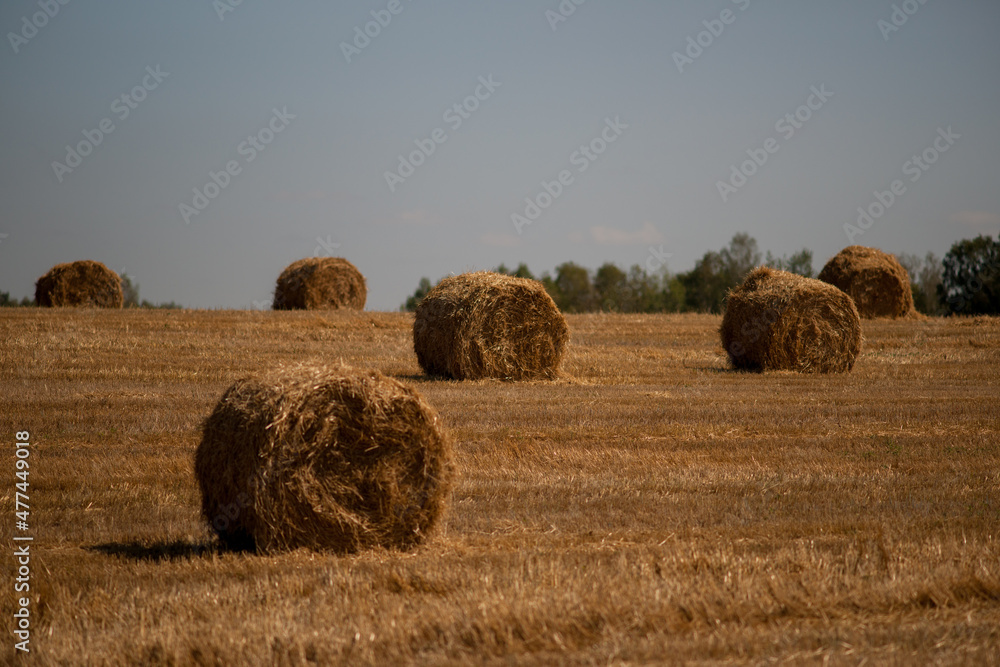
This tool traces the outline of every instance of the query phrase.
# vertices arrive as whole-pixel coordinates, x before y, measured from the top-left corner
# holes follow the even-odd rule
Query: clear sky
[[[654,247],[676,273],[745,230],[778,256],[810,247],[816,268],[851,241],[894,252],[943,254],[958,239],[1000,231],[1000,2],[993,0],[848,0],[833,2],[574,0],[367,0],[363,2],[148,1],[10,0],[0,4],[0,147],[0,289],[18,298],[33,294],[33,282],[55,263],[92,258],[135,277],[143,298],[209,308],[265,307],[281,268],[301,257],[327,253],[352,260],[368,278],[368,309],[396,310],[423,275],[435,280],[448,274],[525,262],[537,274],[570,259],[594,269],[602,263],[645,264]],[[857,225],[858,206],[879,213],[878,191],[886,208],[850,238],[844,225]]]

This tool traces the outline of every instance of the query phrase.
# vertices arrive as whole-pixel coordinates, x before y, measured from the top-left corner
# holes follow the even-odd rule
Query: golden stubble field
[[[6,309],[0,313],[0,425],[6,445],[0,507],[6,545],[14,531],[14,432],[31,430],[32,664],[142,665],[799,663],[850,664],[1000,664],[1000,319],[865,322],[863,352],[852,374],[826,376],[729,372],[718,339],[719,316],[588,315],[568,317],[572,336],[563,380],[548,383],[452,382],[423,377],[411,349],[411,315],[393,313],[132,311]],[[459,478],[444,529],[418,550],[339,556],[301,551],[274,557],[219,551],[199,515],[199,498],[192,471],[199,424],[232,380],[263,367],[298,361],[338,362],[376,369],[416,386],[439,411],[455,437]],[[13,656],[14,560],[9,545],[4,555],[4,662]]]

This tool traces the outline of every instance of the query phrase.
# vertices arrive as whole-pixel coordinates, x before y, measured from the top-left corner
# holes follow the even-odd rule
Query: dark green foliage
[[[692,270],[678,275],[678,279],[685,289],[684,310],[688,311],[722,313],[725,296],[729,289],[738,284],[731,281],[723,261],[719,253],[709,251],[696,264]]]
[[[525,263],[521,262],[513,272],[502,263],[492,271],[499,273],[516,277],[534,280],[535,277]]]
[[[423,276],[419,282],[418,286],[413,295],[409,296],[399,310],[409,312],[414,312],[421,301],[433,287],[429,279]]]
[[[747,273],[762,263],[757,241],[746,233],[737,233],[726,248],[705,253],[690,271],[673,275],[664,266],[658,273],[650,273],[640,264],[633,265],[628,271],[612,263],[605,263],[594,272],[571,261],[558,265],[553,275],[546,271],[538,279],[563,313],[605,312],[634,313],[679,312],[723,313],[728,291],[741,284]],[[971,313],[998,312],[1000,295],[1000,242],[985,236],[973,241],[962,241],[954,246],[946,259],[951,256],[952,283],[941,303],[936,295],[944,288],[941,261],[931,252],[923,258],[902,254],[899,259],[909,273],[915,307],[924,314],[939,315],[952,310],[941,304],[950,299],[955,311]],[[788,256],[776,257],[768,252],[763,264],[808,278],[814,278],[812,250],[804,248]],[[432,286],[428,278],[422,278],[416,291],[407,300],[401,310],[413,311]],[[493,271],[522,278],[536,279],[525,263],[520,263],[513,272],[503,263]]]
[[[133,284],[131,277],[123,273],[121,275],[121,283],[123,294],[123,307],[128,308],[133,307],[140,307],[139,292],[139,283]]]
[[[1000,314],[1000,240],[995,240],[989,236],[981,235],[974,239],[956,242],[943,259],[943,269],[940,285],[936,288],[939,301],[950,313],[961,314]]]
[[[788,257],[784,256],[780,258],[775,257],[768,251],[765,263],[768,266],[809,278],[815,277],[812,265],[813,255],[812,251],[804,248]]]
[[[924,258],[906,253],[897,255],[897,259],[908,272],[911,282],[911,290],[915,309],[920,313],[931,316],[938,316],[947,314],[947,310],[939,301],[937,295],[937,288],[941,284],[942,274],[942,266],[941,261],[933,252],[928,252]]]
[[[702,312],[721,313],[724,309],[725,297],[729,290],[741,284],[747,273],[761,263],[761,257],[756,240],[745,233],[737,233],[732,239],[728,247],[716,252],[709,251],[699,260],[691,271],[678,275],[678,280],[684,288],[684,310]]]
[[[567,262],[556,267],[556,276],[553,282],[555,294],[548,284],[546,288],[561,311],[568,313],[590,312],[599,308],[598,296],[591,282],[589,270],[572,262]]]

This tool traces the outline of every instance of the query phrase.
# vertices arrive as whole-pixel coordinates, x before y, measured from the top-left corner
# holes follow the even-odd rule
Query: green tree
[[[526,264],[522,262],[518,264],[517,269],[513,271],[507,268],[505,264],[501,263],[498,267],[494,269],[494,272],[520,278],[535,280],[535,277]]]
[[[924,314],[934,316],[943,315],[948,312],[940,303],[937,296],[937,287],[941,284],[942,272],[941,260],[932,252],[928,252],[924,258],[914,255],[905,253],[897,255],[897,259],[909,274],[913,299],[915,309]]]
[[[572,262],[566,262],[556,268],[556,276],[554,280],[555,291],[557,296],[553,297],[561,310],[568,313],[590,312],[595,308],[596,297],[587,269]]]
[[[737,233],[731,240],[729,246],[717,252],[709,251],[699,260],[691,271],[678,275],[677,279],[683,290],[684,310],[718,313],[722,312],[728,290],[740,284],[748,272],[760,264],[761,257],[756,240],[746,233]]]
[[[417,288],[413,294],[407,298],[405,303],[401,306],[400,310],[407,312],[414,312],[419,304],[427,294],[433,287],[430,281],[427,277],[422,277],[419,282]]]
[[[812,251],[804,248],[788,257],[784,256],[780,258],[775,257],[768,251],[765,262],[766,265],[803,276],[809,278],[814,278],[814,270],[812,265],[813,255]]]
[[[729,267],[718,252],[709,251],[698,261],[693,269],[677,276],[678,280],[683,288],[684,298],[684,310],[718,313],[722,311],[725,297],[728,289],[732,286],[729,276]]]
[[[660,301],[662,310],[668,312],[683,312],[686,308],[686,288],[679,276],[664,276],[664,285],[661,295]]]
[[[123,293],[123,305],[125,308],[134,307],[132,308],[140,307],[139,290],[139,284],[133,282],[131,277],[123,273],[121,276],[121,286]]]
[[[939,302],[952,313],[967,314],[1000,314],[1000,239],[994,240],[990,236],[982,235],[974,239],[960,241],[954,244],[944,258],[941,283],[937,288]]]
[[[627,281],[629,300],[629,312],[640,312],[644,313],[659,312],[663,310],[664,294],[662,279],[668,275],[665,269],[661,275],[649,275],[641,265],[635,264],[630,268]]]
[[[546,271],[540,276],[539,280],[549,295],[558,307],[562,298],[558,286],[550,273]]]
[[[747,273],[761,264],[761,255],[758,249],[757,241],[747,233],[742,232],[734,235],[730,242],[729,247],[721,250],[719,255],[724,267],[727,280],[731,286],[740,285]]]
[[[0,307],[26,307],[35,305],[33,298],[25,296],[19,301],[15,298],[10,297],[9,292],[0,292]]]
[[[534,280],[535,277],[526,264],[522,262],[518,266],[512,275],[516,277]]]
[[[593,287],[599,310],[610,312],[632,312],[631,294],[627,274],[612,263],[604,263],[595,273]]]

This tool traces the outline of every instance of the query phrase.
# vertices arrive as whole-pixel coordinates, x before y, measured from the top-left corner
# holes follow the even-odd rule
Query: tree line
[[[169,309],[178,309],[183,307],[172,301],[164,303],[155,304],[145,299],[139,299],[139,283],[134,283],[128,275],[121,274],[121,285],[123,293],[123,308]],[[36,305],[34,299],[26,296],[19,301],[11,297],[8,292],[0,291],[0,307],[27,307]]]
[[[664,266],[658,271],[651,272],[638,263],[626,271],[609,261],[593,271],[573,262],[564,263],[538,277],[523,262],[512,270],[501,264],[494,271],[514,276],[539,280],[561,310],[568,313],[612,312],[633,313],[680,312],[720,313],[724,310],[726,293],[739,284],[750,270],[762,264],[789,271],[807,277],[815,277],[812,251],[804,248],[790,256],[776,257],[769,252],[762,256],[756,240],[746,233],[737,233],[726,247],[705,253],[688,272],[672,273]],[[942,260],[931,252],[923,256],[901,254],[896,257],[909,273],[915,308],[926,315],[969,314],[1000,314],[1000,237],[981,236],[956,242]],[[121,277],[125,307],[152,308],[181,308],[176,302],[154,304],[139,297],[139,285],[125,275]],[[399,309],[412,312],[434,285],[425,276]],[[34,306],[34,300],[27,296],[19,300],[0,290],[0,307]]]
[[[739,285],[750,270],[762,264],[808,277],[815,277],[812,251],[805,248],[789,256],[777,257],[768,252],[762,256],[756,240],[747,233],[737,233],[726,247],[705,253],[688,272],[672,273],[666,267],[651,273],[639,263],[625,270],[609,262],[592,271],[571,261],[536,277],[524,262],[512,270],[502,264],[494,269],[498,273],[539,280],[561,310],[566,313],[616,312],[625,313],[687,312],[722,313],[729,290]],[[909,273],[915,308],[926,315],[969,314],[1000,314],[1000,239],[981,236],[955,243],[942,260],[931,252],[923,256],[901,254],[896,257]],[[412,312],[434,285],[424,276],[400,309]]]

